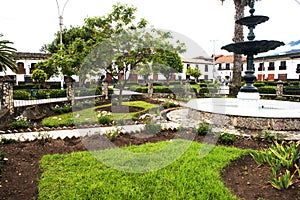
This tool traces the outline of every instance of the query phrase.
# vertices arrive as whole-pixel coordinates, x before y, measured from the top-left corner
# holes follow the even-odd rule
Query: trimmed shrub
[[[41,89],[37,91],[36,96],[37,99],[45,99],[49,98],[49,94],[48,94],[47,90],[46,90]]]
[[[284,87],[284,89],[283,94],[288,95],[300,95],[300,87],[298,86],[288,86]]]
[[[216,135],[218,135],[218,142],[223,144],[227,144],[229,145],[234,143],[234,142],[237,138],[237,136],[226,132],[220,132]]]
[[[112,121],[111,117],[106,115],[98,117],[98,122],[103,125],[110,124]]]
[[[35,89],[37,85],[33,84],[26,84],[22,85],[14,85],[13,88],[15,90],[26,90]]]
[[[260,81],[256,81],[258,82],[253,83],[254,86],[258,88],[266,85],[265,84],[265,83]]]
[[[49,91],[49,94],[50,98],[58,98],[65,97],[67,96],[66,91],[65,89],[61,90],[62,89],[53,89]]]
[[[24,90],[14,90],[13,93],[13,98],[16,100],[29,100],[31,95],[30,94],[30,93]]]
[[[153,88],[153,92],[156,93],[172,93],[172,91],[169,87],[163,86],[154,86]]]
[[[209,93],[209,91],[207,87],[200,87],[199,92],[199,94],[202,94]]]
[[[277,86],[277,82],[273,81],[266,81],[264,82],[266,86]]]
[[[290,86],[299,86],[300,84],[300,82],[298,81],[292,81],[287,84]]]
[[[263,86],[258,88],[258,92],[261,94],[276,94],[276,87],[274,86]]]
[[[199,124],[199,126],[197,130],[197,134],[200,135],[204,136],[205,135],[209,133],[212,129],[211,125],[207,123],[203,123]]]
[[[145,133],[151,134],[155,134],[161,132],[162,128],[161,124],[159,124],[151,121],[147,123],[146,122],[145,129]]]

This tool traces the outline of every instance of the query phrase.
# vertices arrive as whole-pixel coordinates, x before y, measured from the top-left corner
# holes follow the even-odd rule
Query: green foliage
[[[13,121],[9,123],[9,128],[13,130],[14,129],[23,129],[30,128],[32,127],[29,120],[25,117],[24,118],[21,114],[20,116],[16,117]]]
[[[119,127],[112,127],[112,128],[106,131],[105,134],[107,136],[110,141],[112,141],[116,139],[120,134],[121,132],[121,128]]]
[[[18,142],[14,139],[0,138],[0,144],[8,144],[15,143]]]
[[[268,142],[272,142],[278,140],[283,140],[284,138],[284,136],[280,135],[278,132],[270,130],[264,130],[260,132],[259,132],[257,136],[256,137],[257,140],[263,140]]]
[[[42,173],[39,185],[39,199],[43,200],[62,199],[88,199],[92,200],[101,199],[223,199],[232,200],[237,199],[223,183],[220,175],[223,168],[227,166],[232,160],[236,159],[247,152],[247,151],[234,148],[218,146],[214,147],[210,153],[203,158],[199,157],[199,151],[212,146],[183,140],[172,140],[153,144],[152,143],[136,146],[130,146],[122,149],[117,148],[94,152],[76,152],[69,154],[65,154],[45,155],[41,160],[41,167]],[[141,169],[150,170],[158,164],[155,161],[160,158],[164,160],[174,158],[168,165],[158,170],[150,171],[147,173],[129,173],[123,171],[132,169],[132,171]],[[123,170],[117,170],[113,167],[109,167],[96,158],[105,157],[106,161],[121,166]],[[132,153],[143,155],[148,155],[151,151],[154,153],[152,159],[146,159],[149,157],[131,157]],[[183,155],[176,157],[175,156],[179,149],[185,148],[187,146],[189,147]],[[124,152],[127,152],[124,157]]]
[[[276,171],[272,169],[271,181],[270,182],[273,187],[279,190],[286,189],[287,189],[294,184],[293,180],[295,173],[291,175],[291,172],[288,170],[286,170],[284,174],[280,173],[279,176]]]
[[[176,107],[179,106],[175,103],[173,102],[175,101],[170,100],[166,100],[162,105],[164,109]]]
[[[149,121],[145,124],[145,133],[154,134],[161,132],[162,128],[161,124],[155,123],[157,122]]]
[[[258,92],[261,94],[276,94],[276,86],[262,86],[258,88]]]
[[[233,144],[234,142],[237,138],[237,136],[226,132],[219,132],[217,135],[218,139],[218,143],[219,142],[223,144]]]
[[[32,74],[32,79],[37,82],[42,83],[44,83],[48,78],[47,74],[43,71],[45,70],[39,69],[35,69]]]
[[[283,92],[284,95],[300,95],[300,86],[298,85],[294,85],[292,86],[285,86]]]
[[[64,114],[56,116],[45,118],[42,121],[43,126],[48,127],[58,127],[69,126],[73,126],[75,125],[74,120],[73,114],[71,113],[66,113],[68,114]]]
[[[210,124],[206,123],[200,123],[198,128],[197,129],[197,133],[198,135],[202,135],[203,136],[207,134],[212,130],[212,126]]]
[[[18,70],[18,68],[15,61],[17,59],[16,56],[16,49],[10,46],[11,45],[14,43],[7,40],[0,40],[0,68],[5,71],[6,71],[7,68],[10,68],[13,72],[17,72]],[[3,34],[0,34],[0,37],[3,37]]]
[[[49,94],[47,90],[39,89],[36,94],[36,98],[39,99],[48,99],[49,98]]]
[[[55,107],[51,108],[54,112],[61,114],[62,113],[67,113],[72,111],[72,108],[70,104],[63,104],[65,105],[61,106],[56,105]]]
[[[186,74],[191,76],[195,78],[198,83],[198,78],[202,75],[201,71],[197,68],[194,68],[188,67],[186,71]]]
[[[29,100],[31,96],[32,95],[28,92],[24,90],[14,90],[13,93],[13,98],[16,100]]]
[[[106,125],[111,123],[112,121],[111,117],[109,116],[101,116],[99,117],[98,118],[98,122],[103,125]]]
[[[83,104],[75,104],[76,108],[74,106],[72,110],[76,110],[76,112],[64,114],[59,115],[45,118],[42,120],[42,124],[47,127],[48,127],[71,126],[77,124],[77,125],[86,124],[94,124],[98,122],[98,117],[99,117],[105,114],[99,114],[101,113],[94,111],[100,108],[110,106],[112,106],[110,104],[102,105],[90,108],[83,109],[85,105],[85,103]],[[139,107],[143,108],[143,110],[139,112],[127,113],[112,113],[111,119],[116,120],[122,119],[126,120],[130,120],[131,119],[135,116],[140,114],[141,113],[145,113],[151,109],[152,108],[158,107],[158,105],[152,104],[142,101],[132,101],[128,102],[123,102],[123,105],[126,105]],[[91,102],[92,106],[93,102]]]
[[[263,81],[257,81],[253,83],[254,86],[258,88],[266,85],[265,84]]]
[[[50,91],[49,89],[49,94],[50,98],[59,98],[68,96],[66,95],[66,91],[65,89],[61,90],[63,89],[51,89]]]
[[[272,186],[278,190],[287,189],[294,183],[293,179],[297,172],[300,176],[299,168],[300,160],[300,153],[299,144],[293,142],[287,145],[285,142],[279,143],[275,142],[269,149],[261,151],[256,152],[252,152],[251,155],[256,162],[256,163],[260,165],[266,163],[271,167],[272,173],[270,180]],[[291,170],[295,171],[291,174]]]

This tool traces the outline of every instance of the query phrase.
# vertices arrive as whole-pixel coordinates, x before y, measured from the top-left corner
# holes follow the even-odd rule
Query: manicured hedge
[[[276,86],[263,86],[258,88],[258,92],[261,94],[276,94]]]
[[[254,86],[258,88],[266,85],[265,84],[265,83],[260,81],[256,81],[258,82],[253,83]]]
[[[288,86],[284,87],[284,89],[283,94],[288,95],[300,95],[300,86]]]
[[[50,98],[58,98],[65,97],[67,96],[66,91],[66,89],[60,90],[62,89],[53,89],[49,91],[49,94]]]
[[[13,93],[13,98],[16,100],[29,100],[31,96],[30,93],[24,90],[14,90]]]

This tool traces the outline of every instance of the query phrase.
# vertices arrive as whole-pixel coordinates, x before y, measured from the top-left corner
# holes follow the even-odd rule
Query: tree
[[[202,74],[201,71],[197,68],[191,68],[190,65],[187,69],[186,74],[191,76],[195,78],[196,80],[197,83],[199,78]]]
[[[52,54],[51,58],[44,63],[40,64],[41,68],[44,66],[55,68],[59,67],[59,71],[63,73],[66,76],[78,75],[79,70],[84,61],[85,57],[89,54],[91,50],[105,40],[111,37],[112,34],[119,33],[123,30],[130,29],[136,29],[144,27],[147,23],[146,20],[142,19],[134,24],[136,8],[126,5],[118,3],[119,4],[113,5],[112,12],[105,16],[100,17],[86,18],[83,27],[76,27],[64,28],[62,32],[62,37],[63,45],[62,50],[59,44],[60,36],[59,32],[56,33],[54,41],[52,43],[45,45],[44,44],[40,51],[47,52]],[[45,71],[48,75],[48,78],[52,77],[46,72],[50,71],[52,75],[57,74],[52,72],[56,70],[47,70]]]
[[[167,81],[167,85],[169,85],[169,81],[173,73],[181,73],[183,70],[183,66],[182,61],[180,57],[176,51],[171,49],[169,50],[162,49],[158,49],[156,50],[155,59],[156,62],[154,62],[158,65],[157,68],[158,68],[160,73],[164,75]]]
[[[242,78],[241,74],[242,68],[242,55],[236,54],[234,54],[233,69],[233,74],[232,81],[230,85],[230,96],[236,96],[238,93],[241,86]],[[235,9],[235,13],[234,17],[235,21],[243,17],[244,17],[244,8],[250,4],[250,0],[232,0],[234,1]],[[238,42],[243,42],[244,40],[243,30],[243,26],[235,23],[234,28],[234,33],[233,42],[237,43]],[[221,0],[223,4],[223,2],[225,0]]]
[[[47,79],[48,79],[47,76],[47,75],[43,70],[39,69],[35,69],[32,74],[32,79],[37,82],[41,84],[44,84]]]
[[[13,43],[7,40],[0,40],[0,68],[5,71],[7,70],[7,67],[11,69],[13,72],[17,72],[18,70],[15,60],[16,58],[16,49],[10,46],[10,45],[14,44]],[[0,34],[0,37],[4,36],[2,35],[4,34]]]
[[[109,74],[118,80],[118,87],[120,91],[119,96],[119,105],[122,101],[122,93],[131,74],[131,73],[139,71],[139,72],[143,71],[144,75],[147,77],[160,67],[159,72],[162,72],[161,69],[166,69],[166,66],[174,70],[175,67],[182,71],[182,63],[178,54],[172,53],[181,48],[172,44],[167,40],[172,38],[172,34],[153,29],[132,29],[124,31],[120,33],[111,35],[111,38],[104,41],[90,53],[88,60],[89,64],[88,68],[94,71],[102,67],[102,70]],[[147,67],[147,72],[144,71],[145,67]],[[179,62],[181,65],[178,65]]]

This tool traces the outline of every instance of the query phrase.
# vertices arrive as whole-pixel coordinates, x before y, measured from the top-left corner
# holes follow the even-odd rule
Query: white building
[[[47,60],[50,56],[50,54],[40,53],[33,53],[17,52],[17,57],[16,62],[18,69],[17,73],[12,72],[12,70],[8,68],[7,69],[6,71],[0,71],[0,76],[9,75],[15,76],[16,78],[16,84],[24,83],[28,83],[32,82],[31,77],[32,73],[35,69],[35,66],[38,62]],[[62,76],[57,76],[59,77],[52,77],[46,82],[61,82]]]
[[[202,74],[199,78],[199,80],[213,80],[216,73],[216,71],[213,65],[212,59],[210,58],[201,57],[198,57],[194,58],[182,58],[182,62],[184,66],[183,68],[183,72],[180,75],[184,80],[187,79],[186,71],[188,67],[195,68],[196,68],[200,70]]]
[[[254,61],[255,74],[258,80],[267,80],[271,81],[275,80],[290,81],[296,81],[300,80],[300,75],[299,77],[300,69],[300,52],[295,52],[297,53],[287,53],[279,55],[273,55],[255,58]]]
[[[300,52],[293,53],[288,53],[277,55],[271,55],[260,57],[254,57],[254,73],[258,80],[263,80],[276,81],[280,80],[285,81],[295,81],[300,80],[300,75],[299,77],[300,69]],[[219,74],[219,78],[222,80],[231,80],[233,71],[233,55],[224,56],[223,55],[219,56],[216,56],[216,67]],[[246,57],[243,57],[242,77],[243,75],[244,77],[247,65],[246,61]]]

